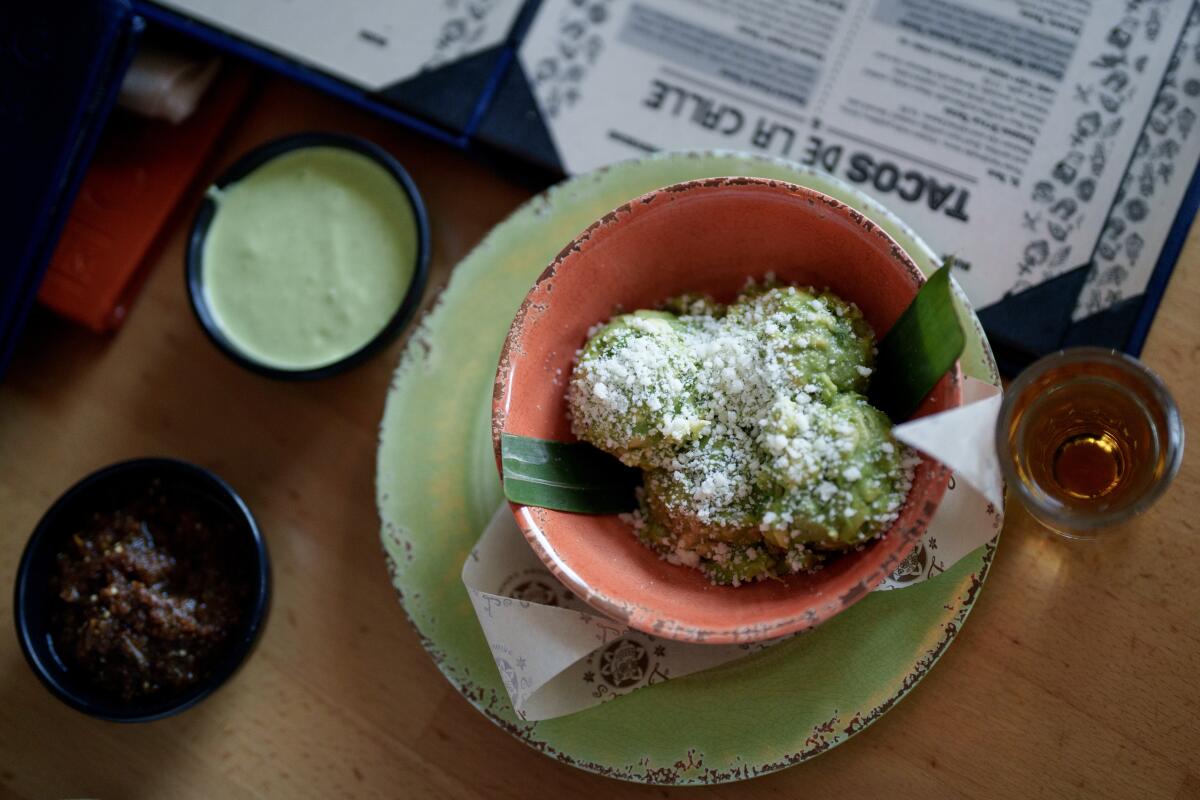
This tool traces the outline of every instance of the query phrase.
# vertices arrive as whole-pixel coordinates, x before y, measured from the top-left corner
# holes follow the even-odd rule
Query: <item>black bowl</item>
[[[185,462],[163,458],[143,458],[110,465],[82,479],[57,500],[40,520],[24,550],[17,573],[14,606],[17,634],[23,653],[37,676],[56,697],[77,710],[101,719],[123,722],[146,722],[170,716],[194,705],[211,694],[234,674],[252,649],[265,622],[270,596],[270,570],[265,542],[248,507],[228,484],[208,470]],[[243,618],[208,677],[176,694],[126,702],[91,686],[84,675],[73,673],[56,654],[52,638],[51,616],[54,598],[50,586],[60,545],[95,511],[116,507],[139,495],[156,478],[164,487],[233,522],[238,537],[236,557],[248,565],[251,587]]]
[[[293,150],[309,147],[338,147],[366,156],[381,166],[397,181],[409,200],[416,221],[417,233],[417,253],[411,283],[397,310],[386,325],[367,343],[338,361],[315,368],[289,369],[264,364],[249,356],[228,338],[217,323],[204,295],[203,253],[206,236],[217,209],[216,203],[208,196],[204,198],[193,223],[186,250],[185,278],[191,307],[205,332],[218,348],[238,364],[261,375],[284,380],[309,380],[329,377],[359,364],[388,345],[404,328],[419,306],[427,280],[430,255],[430,238],[425,206],[413,180],[397,160],[381,147],[365,139],[345,134],[328,132],[304,132],[269,141],[251,150],[237,160],[212,185],[219,189],[240,180],[270,160]]]

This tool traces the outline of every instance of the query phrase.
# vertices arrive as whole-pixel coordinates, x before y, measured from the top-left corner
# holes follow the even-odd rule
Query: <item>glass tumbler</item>
[[[1070,538],[1094,538],[1099,529],[1118,524],[1144,511],[1161,496],[1179,469],[1184,445],[1184,432],[1178,408],[1162,380],[1138,360],[1118,351],[1081,346],[1045,356],[1022,372],[1005,392],[996,428],[996,450],[1008,487],[1033,516],[1046,527]]]

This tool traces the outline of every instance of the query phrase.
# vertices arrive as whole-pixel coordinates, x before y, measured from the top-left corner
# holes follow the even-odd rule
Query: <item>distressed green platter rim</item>
[[[381,425],[377,469],[377,495],[383,545],[400,601],[431,657],[452,685],[491,721],[544,754],[572,766],[619,779],[652,784],[702,784],[743,780],[801,763],[847,740],[886,713],[926,675],[959,631],[980,592],[994,553],[994,543],[981,547],[934,580],[899,591],[875,593],[815,631],[755,655],[712,670],[647,687],[575,715],[526,723],[515,716],[459,575],[464,560],[502,498],[490,442],[490,401],[501,342],[523,297],[546,264],[584,227],[622,202],[659,187],[691,179],[737,175],[787,180],[827,193],[860,210],[891,234],[927,274],[940,265],[936,254],[900,220],[858,190],[826,174],[785,161],[721,151],[659,154],[621,163],[565,181],[528,201],[499,225],[455,268],[451,281],[411,337],[392,380]],[[959,290],[960,313],[969,336],[962,363],[965,374],[1000,385],[995,362],[978,321]]]

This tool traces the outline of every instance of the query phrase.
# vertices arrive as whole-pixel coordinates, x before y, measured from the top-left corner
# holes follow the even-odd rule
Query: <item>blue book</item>
[[[113,103],[143,25],[126,0],[42,0],[37,3],[0,3],[0,29],[13,46],[0,49],[0,113],[6,120],[0,131],[0,158],[5,174],[4,208],[0,216],[0,375],[7,365],[99,135]]]

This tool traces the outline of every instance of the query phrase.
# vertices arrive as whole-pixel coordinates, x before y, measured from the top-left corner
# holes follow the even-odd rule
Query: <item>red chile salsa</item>
[[[96,688],[127,701],[174,694],[198,682],[209,673],[230,635],[238,629],[250,590],[249,576],[237,557],[233,525],[211,510],[174,495],[156,482],[141,496],[117,510],[94,513],[58,552],[53,588],[58,600],[54,624],[54,645],[68,668],[86,673]]]

